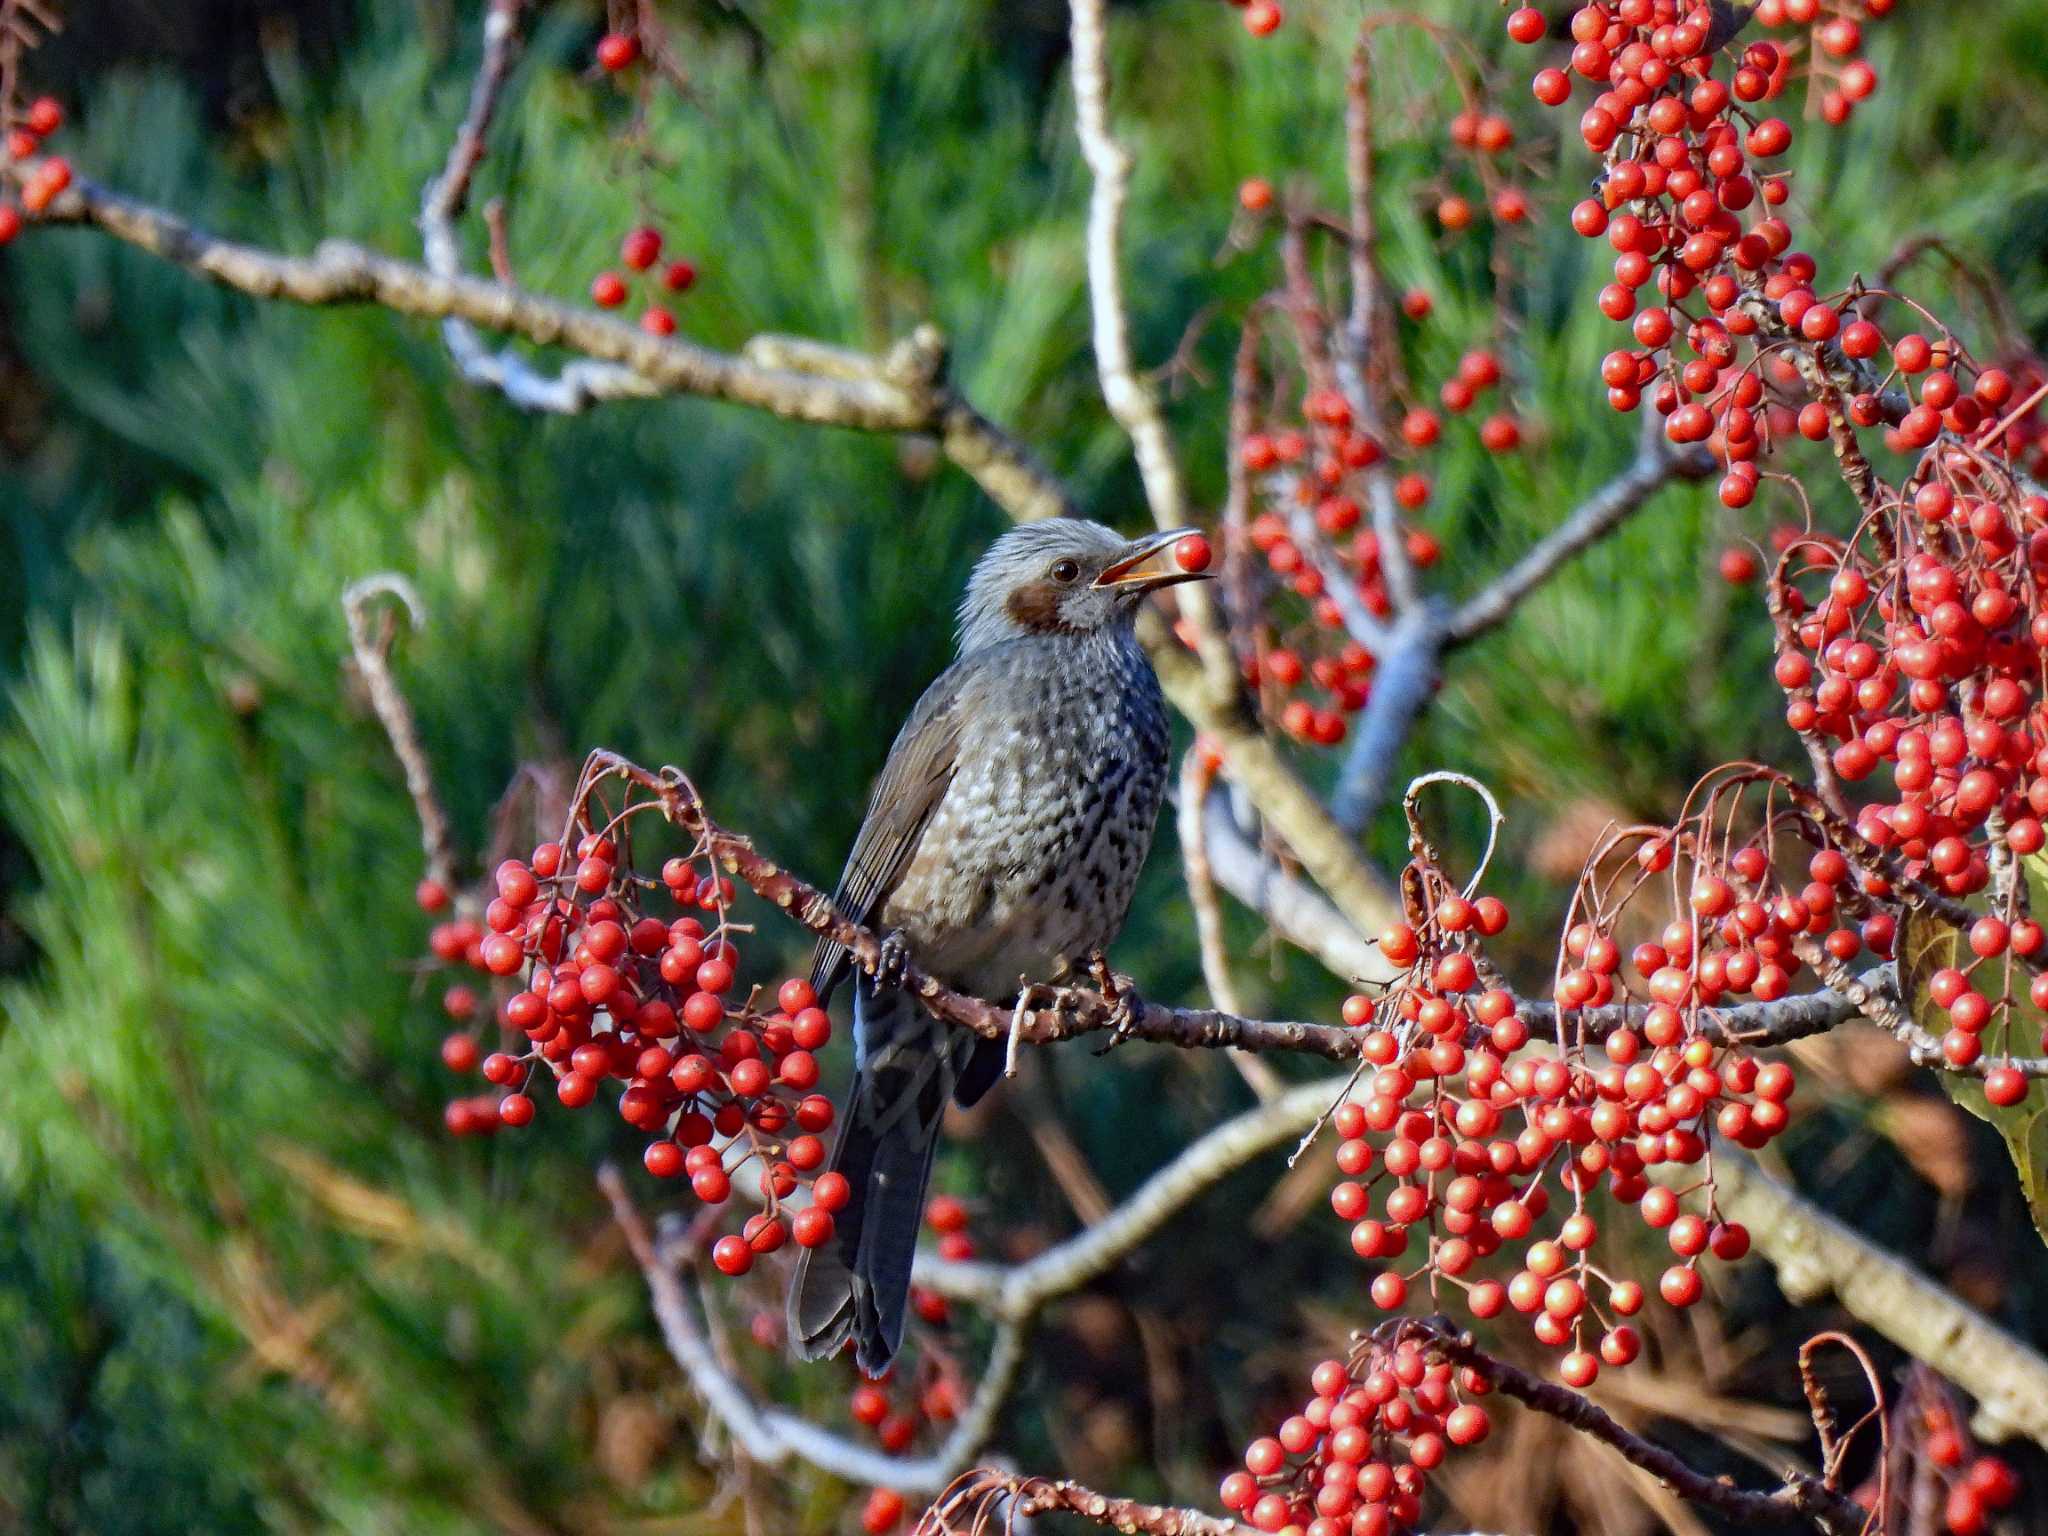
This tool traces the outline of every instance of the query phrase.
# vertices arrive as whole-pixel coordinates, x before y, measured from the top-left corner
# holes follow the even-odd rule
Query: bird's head
[[[999,642],[1035,634],[1086,635],[1132,621],[1144,596],[1163,587],[1205,577],[1210,573],[1174,568],[1170,553],[1176,543],[1197,530],[1179,529],[1129,539],[1102,525],[1076,518],[1055,518],[1018,525],[999,538],[976,565],[960,609],[960,651],[965,654]]]

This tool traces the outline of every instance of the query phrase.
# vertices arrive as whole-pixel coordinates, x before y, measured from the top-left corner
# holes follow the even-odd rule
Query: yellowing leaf
[[[1979,1079],[1938,1071],[1939,1080],[1954,1103],[1995,1127],[2006,1143],[2038,1234],[2048,1244],[2048,1091],[2039,1083],[2030,1085],[2026,1098],[2012,1108],[2000,1108],[1988,1102]],[[1932,975],[1946,967],[1959,965],[1966,957],[1961,933],[1940,919],[1909,910],[1903,914],[1898,936],[1900,992],[1915,1023],[1938,1040],[1948,1029],[1946,1012],[1927,995]],[[2036,1033],[2042,1021],[2021,982],[2014,988],[2012,1026],[2023,1036]],[[2048,859],[2038,855],[2023,860],[2025,874],[2038,910],[2048,911]]]

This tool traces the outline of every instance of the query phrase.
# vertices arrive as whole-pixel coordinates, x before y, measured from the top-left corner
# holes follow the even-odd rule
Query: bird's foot
[[[900,986],[911,958],[908,940],[901,931],[892,929],[884,933],[879,942],[877,960],[872,974],[877,990],[890,990]]]
[[[1098,988],[1111,1005],[1108,1021],[1110,1029],[1109,1040],[1095,1053],[1102,1056],[1133,1037],[1146,1008],[1138,994],[1134,980],[1111,969],[1105,957],[1098,952],[1090,958],[1089,971]]]

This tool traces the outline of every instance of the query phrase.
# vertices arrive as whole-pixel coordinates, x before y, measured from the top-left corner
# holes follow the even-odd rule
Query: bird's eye
[[[1050,570],[1051,579],[1061,583],[1069,583],[1077,579],[1080,572],[1078,562],[1070,558],[1064,558],[1055,563]]]

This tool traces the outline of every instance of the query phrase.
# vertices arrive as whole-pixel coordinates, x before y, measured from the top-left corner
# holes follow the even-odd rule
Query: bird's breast
[[[1019,668],[977,708],[962,736],[955,773],[898,887],[882,908],[883,925],[903,931],[920,963],[954,985],[984,996],[1007,996],[1023,979],[1051,980],[1110,942],[1121,927],[1152,838],[1168,772],[1164,703],[1141,655],[1134,670],[1117,658],[1091,671],[1076,667]]]

